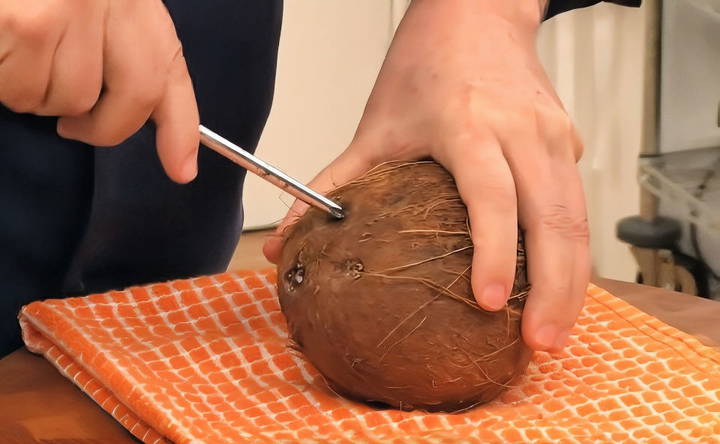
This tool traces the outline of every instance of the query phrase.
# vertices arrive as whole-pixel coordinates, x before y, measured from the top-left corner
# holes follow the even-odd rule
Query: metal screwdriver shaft
[[[200,124],[199,129],[201,143],[211,149],[290,194],[299,199],[330,214],[339,219],[344,218],[344,210],[340,205],[309,188],[283,172],[253,155]]]

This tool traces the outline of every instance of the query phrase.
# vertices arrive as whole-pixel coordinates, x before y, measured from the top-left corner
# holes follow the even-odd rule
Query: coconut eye
[[[304,276],[304,268],[297,268],[295,271],[293,280],[298,284],[302,284]]]
[[[359,279],[361,276],[361,274],[364,270],[364,266],[362,262],[358,259],[347,259],[344,263],[344,269],[346,274],[354,279]]]
[[[286,274],[285,279],[288,286],[291,291],[302,284],[304,280],[304,266],[298,263],[290,270]]]

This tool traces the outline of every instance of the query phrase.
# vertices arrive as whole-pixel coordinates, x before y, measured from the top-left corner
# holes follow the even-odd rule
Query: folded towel
[[[496,401],[458,414],[434,414],[377,409],[339,397],[330,391],[314,368],[288,348],[286,326],[276,298],[274,271],[232,273],[164,283],[78,298],[35,302],[23,308],[20,317],[25,342],[31,351],[42,354],[64,374],[144,443],[181,442],[394,442],[720,442],[720,352],[638,310],[597,287],[588,288],[586,304],[566,350],[559,354],[536,353],[526,375]]]

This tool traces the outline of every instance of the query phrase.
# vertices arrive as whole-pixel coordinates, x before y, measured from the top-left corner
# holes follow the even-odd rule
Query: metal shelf
[[[688,221],[706,229],[720,233],[720,147],[677,152],[650,157],[641,158],[639,164],[639,183],[643,188],[657,197],[662,201],[672,202],[684,208],[683,217]]]

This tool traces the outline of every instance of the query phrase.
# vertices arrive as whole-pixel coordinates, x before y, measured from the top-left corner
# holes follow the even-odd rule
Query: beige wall
[[[586,143],[586,153],[580,165],[586,188],[592,234],[593,254],[596,271],[605,276],[623,279],[633,279],[635,265],[625,246],[615,239],[614,226],[617,219],[637,212],[638,190],[635,180],[636,159],[639,147],[641,104],[641,57],[644,45],[642,28],[644,17],[641,10],[605,5],[563,15],[544,24],[538,46],[547,69]],[[280,51],[280,58],[275,104],[258,152],[264,158],[306,182],[345,147],[351,138],[391,37],[393,22],[401,12],[406,0],[351,0],[315,1],[287,0]],[[245,192],[246,228],[273,222],[283,216],[292,199],[252,176]]]
[[[642,66],[645,44],[644,39],[645,9],[626,8],[604,4],[562,15],[550,21],[543,26],[539,43],[539,49],[547,70],[584,140],[586,153],[580,163],[587,199],[595,270],[601,275],[618,279],[633,280],[635,276],[635,263],[627,247],[615,238],[615,222],[622,217],[638,213],[639,188],[636,182],[637,157],[639,153],[642,109]]]
[[[307,182],[346,147],[352,137],[391,39],[394,3],[386,0],[343,0],[321,1],[286,0],[281,38],[276,93],[272,111],[258,149],[259,156],[302,181]],[[281,218],[294,199],[256,177],[248,177],[244,195],[246,227],[268,224]]]

